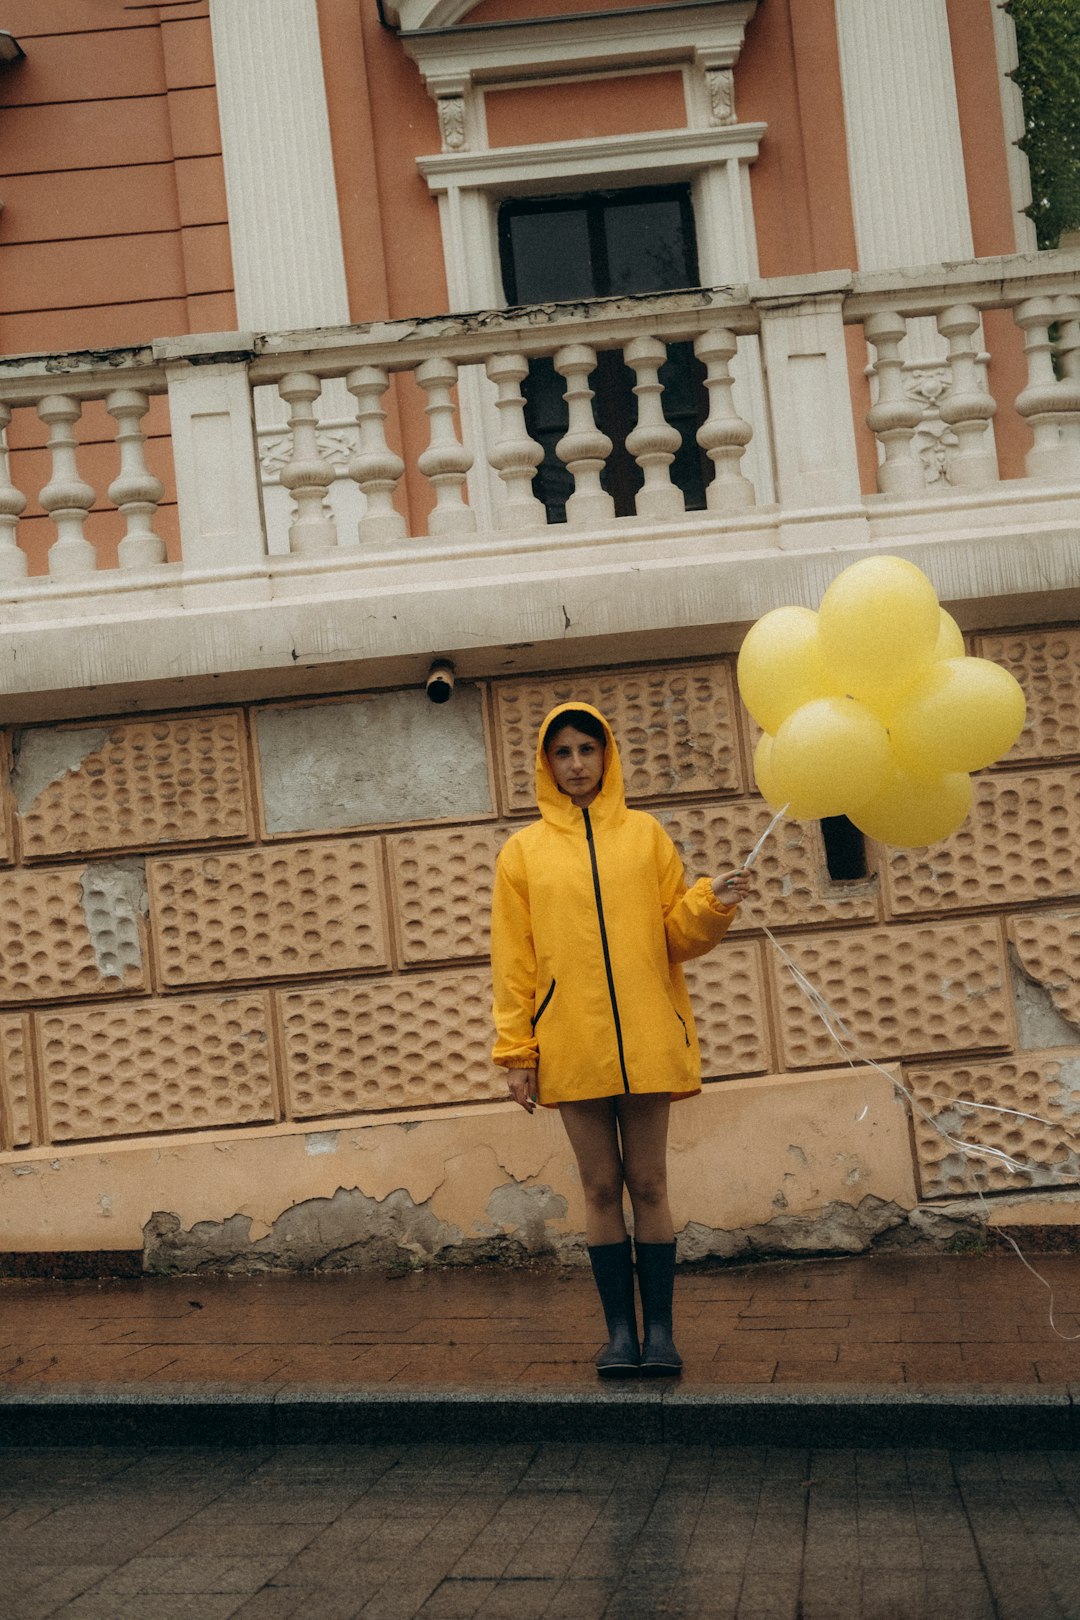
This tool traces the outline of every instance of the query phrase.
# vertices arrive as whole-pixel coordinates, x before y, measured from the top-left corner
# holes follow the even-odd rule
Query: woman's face
[[[598,741],[568,724],[557,731],[546,749],[546,756],[558,787],[577,807],[584,808],[591,804],[599,792],[603,770],[603,747]]]

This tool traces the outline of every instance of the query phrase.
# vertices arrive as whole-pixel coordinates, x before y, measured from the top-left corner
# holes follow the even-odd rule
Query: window
[[[504,201],[499,210],[500,263],[505,295],[510,305],[662,292],[699,285],[695,232],[689,186],[681,185]],[[661,374],[664,414],[682,438],[670,472],[691,510],[703,509],[710,466],[695,439],[707,412],[705,371],[689,343],[672,344]],[[615,445],[601,479],[613,499],[617,515],[629,515],[644,478],[624,443],[637,421],[636,378],[618,350],[600,352],[591,380],[597,424]],[[573,481],[553,449],[568,428],[563,381],[550,359],[533,360],[523,388],[529,432],[545,449],[533,490],[546,507],[549,522],[565,522],[565,506]]]

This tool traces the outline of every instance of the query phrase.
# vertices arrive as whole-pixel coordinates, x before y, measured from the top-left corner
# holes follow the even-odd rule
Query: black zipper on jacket
[[[556,986],[556,979],[553,977],[551,984],[540,1005],[531,1019],[531,1026],[534,1031],[543,1014],[548,1006],[554,993]]]
[[[615,1028],[621,1073],[625,1092],[629,1093],[630,1089],[626,1067],[621,1023],[613,976],[591,820],[587,808],[583,808],[588,850],[590,858],[593,882],[606,975]]]

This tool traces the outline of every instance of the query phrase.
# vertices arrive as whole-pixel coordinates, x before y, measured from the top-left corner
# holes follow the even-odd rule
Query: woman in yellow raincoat
[[[499,852],[492,907],[495,1062],[508,1070],[508,1094],[531,1113],[538,1103],[558,1107],[577,1161],[585,1197],[588,1253],[607,1322],[609,1342],[596,1360],[601,1377],[676,1374],[682,1369],[670,1326],[676,1245],[665,1180],[669,1102],[700,1091],[700,1058],[692,1011],[679,963],[709,951],[723,937],[750,885],[746,873],[732,871],[687,887],[676,848],[655,817],[627,808],[617,744],[604,717],[588,704],[566,703],[551,711],[541,728],[536,757],[537,800],[542,819],[516,832]],[[638,1281],[642,1300],[643,1344],[639,1352],[631,1249],[623,1213],[624,1185],[633,1205]]]

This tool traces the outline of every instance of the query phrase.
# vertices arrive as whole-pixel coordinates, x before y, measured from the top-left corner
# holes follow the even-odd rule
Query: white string
[[[855,1038],[823,994],[817,989],[763,921],[758,920],[757,924],[792,976],[796,984],[809,1001],[848,1065],[853,1068],[861,1064],[882,1074],[894,1090],[904,1097],[912,1111],[922,1119],[960,1156],[988,1159],[999,1162],[1011,1173],[1030,1173],[1031,1167],[992,1146],[970,1142],[949,1132],[894,1073],[861,1051]],[[1055,1319],[1055,1295],[1052,1285],[1030,1264],[1011,1235],[993,1221],[983,1188],[976,1187],[975,1191],[983,1208],[987,1227],[1005,1239],[1025,1267],[1049,1293],[1049,1321],[1052,1332],[1066,1342],[1080,1340],[1080,1333],[1066,1334],[1058,1328]],[[946,1098],[947,1106],[985,1110],[1038,1122],[1052,1130],[1063,1129],[1060,1125],[1035,1114],[967,1100]],[[750,867],[789,807],[785,805],[773,818],[743,864],[742,871]],[[744,900],[742,909],[753,911]]]

